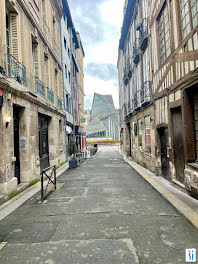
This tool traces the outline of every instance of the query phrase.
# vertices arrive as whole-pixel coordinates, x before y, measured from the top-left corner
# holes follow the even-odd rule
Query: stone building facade
[[[152,75],[151,68],[150,45],[147,9],[148,11],[147,2],[143,0],[141,1],[126,1],[124,11],[124,19],[119,47],[119,52],[118,61],[120,104],[121,134],[121,141],[125,152],[129,155],[137,162],[154,172],[156,170],[155,147],[155,130],[154,107],[152,103]]]
[[[75,128],[76,102],[75,98],[77,97],[76,93],[78,93],[78,89],[76,88],[77,82],[75,76],[77,73],[77,60],[76,55],[77,51],[76,51],[79,47],[77,36],[72,19],[72,18],[67,0],[63,0],[63,16],[61,20],[61,30],[62,52],[63,74],[64,107],[65,113],[65,127],[66,149],[67,157],[74,153],[75,149],[76,142],[75,135],[76,133]]]
[[[34,179],[39,177],[41,169],[64,162],[66,158],[65,151],[64,121],[63,102],[63,88],[61,54],[61,44],[60,25],[62,14],[62,2],[58,0],[49,1],[45,0],[40,1],[34,0],[17,1],[2,0],[0,3],[0,26],[1,30],[0,39],[0,95],[3,94],[3,99],[0,105],[0,195],[6,195],[16,190],[19,186],[27,183]]]
[[[190,191],[192,196],[198,197],[198,157],[197,153],[198,145],[198,114],[197,110],[198,72],[198,5],[197,1],[182,0],[160,1],[155,0],[151,1],[129,1],[125,2],[124,19],[120,42],[118,64],[120,87],[120,106],[122,110],[121,116],[122,118],[123,144],[124,148],[137,162],[141,163],[145,155],[145,146],[151,139],[151,159],[145,161],[145,166],[167,179]],[[139,83],[144,84],[146,80],[143,76],[147,76],[149,83],[149,101],[147,105],[142,105],[143,98],[142,98],[140,110],[134,109],[134,103],[135,97],[129,97],[134,91],[138,91],[138,87]],[[133,153],[133,141],[138,142],[138,125],[142,129],[142,149],[140,149],[140,158],[138,152]],[[150,122],[147,120],[138,124],[138,119],[144,119],[146,115],[150,115]],[[140,91],[140,97],[144,97],[145,93],[145,89],[143,85]],[[144,57],[145,51],[145,43],[149,54]],[[150,123],[150,131],[146,131],[149,123]],[[148,65],[146,73],[144,64]],[[138,70],[138,62],[142,65]],[[133,135],[133,130],[135,130],[135,138]],[[148,141],[148,134],[150,133],[150,139]],[[130,143],[132,147],[130,152]],[[143,141],[145,137],[145,144]]]
[[[81,135],[80,137],[81,143],[81,148],[83,151],[83,137],[85,137],[85,118],[84,99],[85,96],[84,91],[84,75],[83,62],[85,55],[79,32],[77,32],[77,36],[79,45],[78,54],[78,64],[79,68],[78,77],[78,85],[79,103],[79,113],[80,127],[80,131],[79,131]]]

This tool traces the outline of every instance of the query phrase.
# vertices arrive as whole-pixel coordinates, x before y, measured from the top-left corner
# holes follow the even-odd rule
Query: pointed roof
[[[94,93],[94,94],[90,119],[91,120],[97,117],[100,119],[102,119],[110,115],[115,113],[116,112],[113,100],[112,95],[103,95],[96,93]]]

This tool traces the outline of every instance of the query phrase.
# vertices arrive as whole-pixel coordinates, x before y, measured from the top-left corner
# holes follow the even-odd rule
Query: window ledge
[[[198,169],[198,163],[193,162],[191,163],[187,163],[187,165],[188,165],[197,169]]]

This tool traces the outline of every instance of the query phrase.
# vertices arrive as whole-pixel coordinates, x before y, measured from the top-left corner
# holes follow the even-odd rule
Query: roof
[[[112,95],[103,95],[96,93],[94,93],[93,101],[92,106],[90,117],[90,121],[91,120],[97,117],[100,119],[102,119],[110,115],[115,113],[115,108],[113,100]]]
[[[89,124],[87,125],[85,129],[87,134],[91,134],[100,132],[105,131],[106,131],[106,129],[104,125],[97,116],[95,119],[91,120]]]

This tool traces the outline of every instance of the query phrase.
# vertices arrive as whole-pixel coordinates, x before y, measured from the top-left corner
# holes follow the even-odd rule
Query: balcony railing
[[[139,38],[136,38],[133,46],[133,62],[136,64],[138,64],[140,56],[139,47]]]
[[[35,92],[44,97],[45,97],[45,87],[44,83],[41,82],[38,78],[39,77],[34,76],[35,91]]]
[[[54,103],[54,92],[47,87],[47,97],[48,101],[51,101],[49,102]]]
[[[140,31],[139,46],[142,51],[144,51],[146,49],[148,42],[148,23],[146,18],[142,20]]]
[[[149,103],[151,99],[151,82],[149,81],[145,81],[147,82],[144,82],[142,90],[142,99],[141,101],[143,106]]]
[[[62,110],[62,102],[61,98],[57,97],[57,104],[58,108]]]
[[[24,85],[27,85],[26,72],[26,67],[22,64],[15,58],[10,54],[9,53],[7,54],[8,58],[8,76],[14,78],[20,83]]]
[[[142,91],[141,90],[137,90],[135,94],[134,101],[134,110],[139,110],[137,109],[141,108],[141,99]]]

